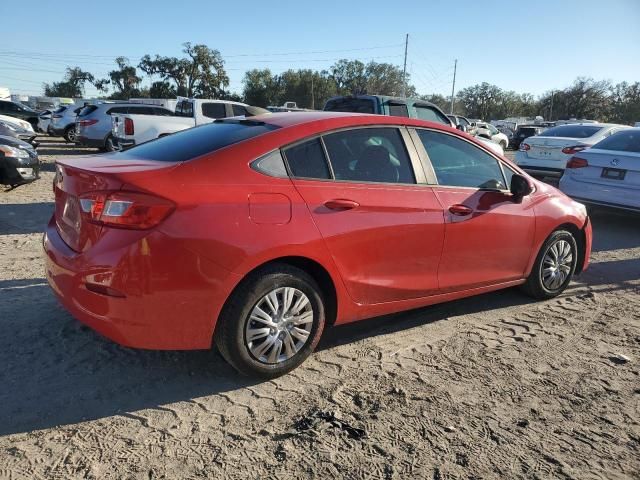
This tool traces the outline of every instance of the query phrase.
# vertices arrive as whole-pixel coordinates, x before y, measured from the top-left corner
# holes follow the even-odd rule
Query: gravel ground
[[[52,163],[58,156],[88,153],[45,137],[40,152],[46,164],[40,181],[0,195],[0,421],[0,479],[126,478],[131,479],[185,478],[433,478],[541,478],[607,479],[640,478],[640,219],[607,211],[593,211],[595,242],[592,266],[560,298],[535,304],[514,289],[327,330],[318,350],[300,369],[275,381],[259,382],[240,377],[214,352],[149,352],[121,348],[82,326],[57,305],[43,275],[41,234],[52,211]]]

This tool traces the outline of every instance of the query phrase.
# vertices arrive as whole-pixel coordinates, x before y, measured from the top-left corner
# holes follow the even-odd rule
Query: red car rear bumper
[[[222,306],[239,277],[194,253],[179,246],[175,241],[160,233],[139,234],[136,242],[124,245],[115,241],[112,247],[93,254],[91,248],[82,253],[75,252],[66,245],[58,233],[53,217],[45,233],[46,273],[49,284],[62,304],[75,318],[111,340],[128,347],[165,350],[210,349],[216,319]],[[97,293],[87,288],[95,289],[108,287],[111,294]]]

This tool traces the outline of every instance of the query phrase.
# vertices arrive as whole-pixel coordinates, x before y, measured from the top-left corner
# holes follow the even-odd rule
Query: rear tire
[[[112,135],[109,135],[106,140],[105,142],[104,151],[108,152],[112,152],[116,150],[116,149],[113,143],[113,139]]]
[[[71,125],[73,126],[70,126],[65,129],[64,136],[65,140],[69,143],[75,143],[76,136],[76,132],[75,125]]]
[[[542,246],[527,280],[521,287],[524,292],[534,298],[543,300],[556,297],[564,291],[572,279],[577,264],[578,252],[576,240],[571,233],[565,230],[555,230],[547,239]]]
[[[314,350],[322,334],[325,323],[325,308],[321,291],[314,279],[303,270],[284,264],[273,264],[250,274],[233,292],[220,315],[214,341],[224,359],[242,374],[263,378],[273,378],[284,374],[299,366]]]

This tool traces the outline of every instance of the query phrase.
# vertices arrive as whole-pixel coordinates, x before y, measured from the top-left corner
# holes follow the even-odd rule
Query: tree
[[[281,95],[280,90],[279,80],[277,76],[273,75],[269,69],[254,69],[246,72],[243,81],[243,93],[244,101],[249,104],[262,107],[266,107],[270,105],[276,105]]]
[[[188,41],[184,46],[183,53],[187,56],[182,58],[172,57],[165,57],[157,55],[153,58],[149,55],[143,56],[138,67],[150,76],[159,75],[164,82],[173,82],[177,95],[201,98],[217,98],[226,91],[223,89],[229,85],[229,79],[224,68],[224,62],[219,51],[210,48],[205,45],[192,45]]]
[[[175,98],[177,95],[176,88],[170,83],[166,81],[157,81],[152,83],[151,87],[149,88],[149,92],[148,96],[151,98],[160,98],[164,99]]]
[[[404,84],[403,71],[398,67],[388,63],[379,63],[372,61],[366,64],[358,60],[352,60],[342,59],[322,73],[334,82],[336,92],[340,95],[361,94],[365,93],[383,95],[398,96],[402,95]],[[412,96],[416,95],[415,87],[409,84],[409,74],[407,74],[407,81],[406,96]]]
[[[139,86],[142,78],[137,75],[136,67],[130,65],[129,60],[125,57],[117,57],[115,61],[119,69],[109,72],[109,81],[112,86],[115,87],[115,91],[110,97],[114,99],[127,99],[140,96],[140,91]]]
[[[84,71],[78,67],[67,67],[65,76],[63,80],[59,82],[54,82],[51,84],[44,83],[44,95],[51,97],[63,97],[78,98],[84,96],[85,83],[93,84],[99,91],[106,91],[106,86],[103,80],[96,81],[95,77],[91,73]]]

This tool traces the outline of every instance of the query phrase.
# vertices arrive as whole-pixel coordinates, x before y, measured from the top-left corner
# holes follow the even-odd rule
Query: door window
[[[245,107],[241,105],[235,105],[235,103],[232,107],[233,115],[236,116],[245,116],[247,115],[247,111]]]
[[[389,103],[389,115],[394,116],[408,117],[408,109],[406,104]]]
[[[427,130],[418,130],[418,134],[430,159],[439,185],[504,190],[508,188],[498,161],[493,157],[477,147],[468,142],[450,135]]]
[[[285,150],[285,154],[291,175],[295,177],[323,179],[331,179],[331,174],[327,164],[323,148],[319,137],[303,143],[295,145]]]
[[[218,118],[222,118],[226,117],[226,105],[223,103],[202,103],[202,114],[207,117],[216,119]]]
[[[323,137],[336,180],[364,182],[405,183],[416,183],[412,166],[399,130],[395,128],[364,128],[337,132]]]

